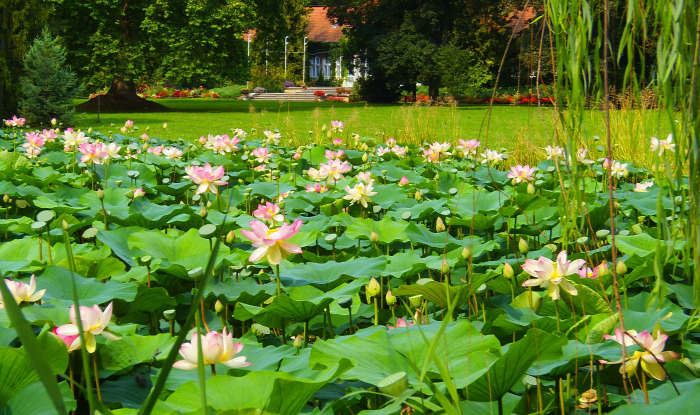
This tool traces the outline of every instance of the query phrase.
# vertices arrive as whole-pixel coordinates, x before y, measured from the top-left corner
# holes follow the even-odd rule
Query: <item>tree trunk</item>
[[[126,81],[119,79],[115,79],[112,83],[109,90],[108,89],[107,95],[118,95],[122,96],[133,97],[137,95],[135,83],[132,81]]]

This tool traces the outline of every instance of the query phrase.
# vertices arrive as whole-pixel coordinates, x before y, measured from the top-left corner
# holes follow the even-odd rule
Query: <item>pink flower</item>
[[[307,185],[306,190],[307,193],[311,193],[313,192],[318,193],[322,193],[328,190],[327,189],[325,185],[326,184],[322,185],[317,183],[314,185]]]
[[[409,327],[414,325],[416,323],[414,322],[407,323],[403,318],[399,318],[396,323],[396,327],[388,325],[387,327],[388,329],[392,329],[404,327]]]
[[[298,160],[301,158],[301,154],[298,151],[293,154],[293,159]]]
[[[392,147],[396,145],[396,140],[392,137],[390,137],[390,138],[386,140],[385,144],[390,147]]]
[[[383,155],[388,153],[391,151],[390,148],[386,147],[378,147],[377,149],[377,153],[378,157],[382,157]]]
[[[329,160],[336,159],[342,159],[345,155],[344,151],[342,150],[337,151],[331,150],[326,150],[325,153],[325,158]]]
[[[584,267],[577,271],[577,274],[582,278],[587,278],[594,279],[598,278],[598,268],[591,269],[590,267]]]
[[[92,307],[80,306],[80,317],[86,343],[86,348],[89,353],[93,353],[96,349],[96,342],[95,335],[101,335],[108,339],[115,340],[120,338],[104,330],[110,322],[112,313],[112,303],[110,303],[103,312],[97,304]],[[57,328],[56,334],[60,336],[73,336],[79,334],[77,322],[77,314],[74,305],[71,305],[69,316],[72,324],[66,324]]]
[[[252,156],[256,157],[256,162],[261,163],[269,163],[270,161],[270,157],[269,150],[264,147],[260,147],[262,148],[257,148],[252,151],[251,154]]]
[[[176,160],[180,159],[183,155],[183,151],[175,147],[168,147],[170,148],[165,148],[162,153],[164,154],[167,159]]]
[[[356,176],[358,180],[364,182],[368,184],[374,180],[372,179],[371,178],[371,173],[368,171],[364,171],[366,172],[361,172],[356,175],[358,176]]]
[[[218,193],[217,186],[226,185],[227,181],[220,180],[224,175],[224,166],[219,166],[214,169],[212,167],[209,163],[205,163],[204,167],[192,166],[185,167],[185,171],[193,182],[199,186],[195,194],[199,194],[211,191],[216,194]]]
[[[203,364],[210,365],[220,363],[232,368],[240,368],[252,365],[252,362],[246,362],[246,356],[233,357],[243,349],[242,343],[234,343],[232,339],[232,333],[228,333],[226,328],[224,328],[222,334],[214,331],[210,331],[204,336],[194,332],[190,343],[184,343],[181,347],[179,352],[184,359],[173,364],[173,367],[184,370],[193,370],[197,368],[199,363],[198,356],[199,342],[201,342],[203,357]]]
[[[391,152],[392,152],[398,156],[400,158],[406,157],[407,147],[395,146],[391,148]]]
[[[409,184],[409,182],[406,176],[403,176],[398,183],[399,186],[403,186]]]
[[[13,117],[14,118],[5,120],[5,122],[6,126],[11,127],[18,127],[20,128],[24,126],[26,121],[25,118],[19,118],[15,115],[13,115]]]
[[[473,139],[471,140],[465,140],[459,139],[459,145],[455,147],[458,150],[462,151],[462,156],[475,156],[479,147],[482,145],[479,141]]]
[[[59,329],[64,330],[60,328],[64,327],[62,326],[58,327],[54,327],[53,331],[51,332],[59,338],[59,339],[63,341],[67,348],[69,352],[80,348],[81,344],[80,343],[79,334],[69,335],[64,335],[60,334]],[[66,324],[69,325],[71,324]]]
[[[267,201],[265,205],[259,204],[257,209],[253,212],[253,216],[255,217],[271,223],[284,221],[283,215],[279,214],[280,210],[280,206]]]
[[[164,148],[163,145],[159,145],[159,146],[148,148],[147,152],[151,153],[157,156],[161,156]]]
[[[108,153],[103,150],[103,144],[101,143],[92,144],[85,142],[79,145],[78,151],[82,154],[81,162],[89,163],[100,164],[108,157]]]
[[[50,142],[54,142],[57,137],[57,136],[54,130],[50,129],[49,130],[43,129],[42,134],[44,136],[45,140]]]
[[[636,183],[635,188],[632,190],[635,192],[648,192],[650,187],[655,183],[651,182],[645,182],[643,183]]]
[[[560,299],[560,286],[572,295],[577,295],[578,293],[575,287],[567,280],[564,277],[578,272],[580,268],[586,264],[583,259],[568,261],[566,251],[559,252],[556,262],[542,256],[537,260],[527,259],[522,267],[523,270],[534,278],[525,281],[521,286],[540,286],[543,288],[547,288],[553,300]]]
[[[660,380],[665,380],[665,372],[659,362],[665,362],[677,359],[681,356],[677,353],[672,351],[663,351],[668,336],[658,331],[655,340],[648,331],[643,331],[637,335],[635,331],[628,331],[624,336],[618,328],[615,336],[603,336],[607,339],[611,339],[628,347],[634,346],[638,343],[641,345],[643,350],[636,350],[631,356],[627,356],[626,360],[621,359],[614,362],[610,362],[601,360],[600,363],[607,364],[617,364],[621,362],[620,373],[627,376],[636,374],[636,370],[641,361],[642,369],[655,379]],[[631,339],[629,335],[635,337],[636,342]]]
[[[343,144],[343,140],[341,138],[337,138],[333,140],[333,144],[337,146],[339,146]]]
[[[145,133],[144,132],[141,136],[141,139],[145,141],[149,139],[149,136]]]
[[[29,284],[19,281],[9,280],[5,279],[5,284],[12,295],[15,301],[18,305],[24,302],[36,302],[42,298],[46,290],[41,290],[36,293],[36,284],[34,275],[32,275]],[[0,310],[5,308],[2,298],[0,298]]]
[[[21,145],[26,149],[29,158],[34,158],[40,154],[45,143],[45,136],[41,135],[36,132],[30,132],[25,135],[26,142]]]
[[[145,192],[142,187],[139,188],[134,190],[133,195],[134,200],[135,198],[140,197],[145,195]]]
[[[131,120],[127,120],[124,125],[124,127],[128,128],[132,128],[134,126],[134,122]]]
[[[254,262],[266,257],[271,265],[277,265],[291,253],[301,253],[302,251],[298,245],[286,241],[293,237],[300,229],[302,225],[301,220],[297,219],[290,225],[285,224],[278,228],[269,229],[262,221],[253,221],[249,222],[251,231],[241,229],[241,233],[247,238],[253,242],[253,247],[257,248],[250,256],[249,261]]]
[[[511,179],[513,185],[520,183],[532,181],[534,180],[533,175],[535,171],[535,167],[531,167],[528,165],[523,166],[519,164],[510,168],[512,169],[508,172],[507,177]]]
[[[334,180],[336,181],[341,180],[344,178],[343,174],[346,173],[352,169],[352,166],[346,161],[341,162],[336,159],[320,165],[320,174],[323,176],[328,178],[328,180]]]
[[[331,121],[331,131],[335,131],[342,132],[344,127],[344,126],[343,122],[335,120],[333,121]]]

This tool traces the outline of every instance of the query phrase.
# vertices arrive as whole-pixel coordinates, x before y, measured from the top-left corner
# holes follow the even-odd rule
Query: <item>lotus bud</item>
[[[144,142],[142,149],[144,152],[148,150],[149,146],[149,144],[147,141],[145,144]]]
[[[206,207],[202,207],[199,213],[200,217],[205,218],[207,217],[208,213]]]
[[[390,306],[394,306],[396,304],[397,300],[395,296],[391,293],[391,290],[388,290],[386,294],[386,304]]]
[[[221,314],[222,313],[224,309],[224,305],[222,304],[220,300],[217,300],[215,304],[215,310],[217,314]]]
[[[463,260],[466,260],[470,258],[472,254],[471,251],[468,247],[464,247],[462,251],[461,256]]]
[[[302,348],[303,344],[303,337],[301,334],[297,334],[299,335],[296,335],[293,342],[293,346],[297,348],[298,349]]]
[[[105,196],[103,191],[102,189],[98,189],[97,191],[97,195],[99,200],[104,200]]]
[[[602,166],[604,170],[609,170],[612,164],[610,158],[605,158],[605,159]]]
[[[512,267],[509,263],[505,263],[503,269],[503,276],[509,279],[513,278],[514,274],[514,271]]]
[[[168,126],[167,123],[164,123],[162,127],[163,129],[167,129]]]
[[[421,306],[422,304],[422,295],[416,295],[409,297],[409,301],[412,307],[417,308]]]
[[[366,287],[366,292],[368,297],[374,297],[380,294],[381,290],[380,284],[379,283],[376,279],[375,277],[372,277],[369,283]]]
[[[52,118],[51,121],[51,125],[54,126],[57,124],[57,120],[56,118]]]
[[[609,273],[609,269],[606,261],[597,266],[598,276],[601,277],[608,274]]]
[[[523,255],[528,253],[529,251],[529,246],[527,242],[522,238],[519,239],[518,248],[520,253],[523,254]]]
[[[321,131],[325,132],[325,130],[326,132],[328,128],[326,124],[323,124],[321,128]]]
[[[423,193],[422,190],[417,190],[415,194],[414,198],[416,201],[420,201],[422,198]]]
[[[627,267],[623,260],[619,260],[616,265],[616,270],[618,275],[623,275],[627,273]]]
[[[3,202],[7,204],[9,201],[10,200],[8,194],[4,194],[3,198]]]
[[[370,238],[371,242],[375,244],[378,243],[379,239],[379,238],[378,234],[374,231],[373,230],[370,234]]]
[[[530,195],[534,195],[535,191],[535,188],[533,184],[532,183],[528,183],[527,188],[527,193]]]
[[[362,156],[362,162],[365,163],[368,161],[368,153],[365,152]]]
[[[231,244],[234,242],[235,238],[235,234],[233,230],[232,230],[228,232],[226,236],[226,242],[227,244]]]
[[[441,217],[437,217],[439,218],[436,221],[436,232],[444,232],[446,229],[444,222]]]
[[[450,273],[450,268],[449,264],[446,259],[447,258],[443,256],[441,264],[441,272],[444,276],[445,275]]]
[[[64,231],[68,231],[69,227],[69,225],[65,219],[63,220],[62,221],[62,227]]]
[[[170,310],[165,310],[163,313],[164,318],[168,321],[173,321],[175,317],[175,310],[173,309],[168,309]]]

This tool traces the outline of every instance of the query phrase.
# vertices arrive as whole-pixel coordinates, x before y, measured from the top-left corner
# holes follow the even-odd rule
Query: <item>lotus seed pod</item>
[[[251,326],[251,330],[256,336],[257,337],[263,337],[269,334],[270,332],[269,328],[268,328],[257,323],[255,323]]]
[[[619,260],[616,265],[616,270],[618,275],[623,275],[627,273],[627,267],[623,260]]]
[[[175,317],[175,310],[173,309],[168,309],[170,310],[165,310],[163,313],[164,318],[168,321],[173,321]]]
[[[205,218],[207,217],[208,213],[206,207],[202,207],[199,213],[200,217]]]
[[[333,233],[334,234],[330,234],[325,237],[325,241],[332,246],[336,244],[338,238],[337,234]]]
[[[222,313],[224,309],[224,305],[222,304],[220,300],[217,300],[215,304],[215,310],[217,314],[221,314]]]
[[[523,255],[528,253],[529,251],[529,246],[527,242],[522,238],[519,239],[518,248],[520,253],[523,254]]]
[[[103,191],[102,189],[98,189],[97,191],[97,195],[99,200],[104,200],[105,196]]]
[[[379,283],[376,279],[375,277],[372,277],[369,283],[366,287],[366,292],[368,297],[374,297],[380,294],[381,290],[381,287]]]
[[[116,187],[120,187],[123,182],[121,181],[123,180],[116,180],[115,183],[118,186]]]
[[[471,256],[471,251],[468,247],[464,247],[461,254],[462,259],[466,260],[470,258]]]
[[[503,276],[509,279],[513,278],[514,274],[514,271],[512,267],[509,263],[505,263],[503,269]]]
[[[407,374],[406,372],[397,372],[387,377],[383,380],[377,385],[382,393],[398,398],[408,389],[409,385]]]
[[[139,258],[139,260],[140,264],[144,266],[149,266],[152,260],[152,258],[150,255],[146,255]]]
[[[554,252],[558,249],[557,248],[555,244],[548,244],[543,247],[550,249],[550,251]]]
[[[299,335],[296,335],[293,342],[293,346],[297,348],[298,349],[302,348],[303,344],[303,337],[301,334],[297,334]]]
[[[391,290],[388,290],[386,294],[386,304],[390,306],[394,306],[395,305],[397,300],[395,296],[391,293]]]
[[[634,224],[630,229],[632,234],[637,235],[643,233],[643,229],[641,225],[638,223],[636,224]]]
[[[409,301],[412,307],[417,308],[421,306],[422,304],[422,295],[416,295],[409,297]]]
[[[444,232],[446,229],[446,227],[442,218],[438,217],[438,218],[436,221],[436,232]]]
[[[533,184],[532,183],[528,183],[527,188],[527,193],[530,195],[534,195],[535,191],[535,188]]]
[[[445,275],[450,273],[450,267],[448,262],[447,261],[446,257],[443,256],[441,264],[441,272],[444,276]]]
[[[202,267],[198,267],[188,272],[188,276],[192,279],[196,281],[200,279],[203,275],[203,269]]]
[[[125,194],[125,198],[126,197],[130,199],[134,199],[134,190],[132,190],[134,189],[130,190]]]
[[[226,243],[228,244],[232,244],[235,240],[235,234],[233,230],[232,230],[228,232],[226,236]]]
[[[370,239],[372,243],[378,243],[379,239],[379,238],[378,234],[374,231],[371,231],[370,235]]]

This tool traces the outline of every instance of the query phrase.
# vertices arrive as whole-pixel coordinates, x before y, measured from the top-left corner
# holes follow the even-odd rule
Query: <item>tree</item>
[[[21,77],[21,98],[20,103],[21,113],[32,123],[48,123],[54,118],[63,123],[69,122],[73,113],[73,101],[81,89],[76,80],[76,74],[65,64],[66,58],[66,50],[60,43],[59,38],[53,38],[46,28],[34,42],[25,56],[24,61],[25,76]]]
[[[19,93],[19,80],[22,70],[22,60],[29,49],[31,41],[39,34],[53,12],[54,3],[50,1],[34,0],[0,0],[0,118],[8,118],[17,112],[17,104]]]

